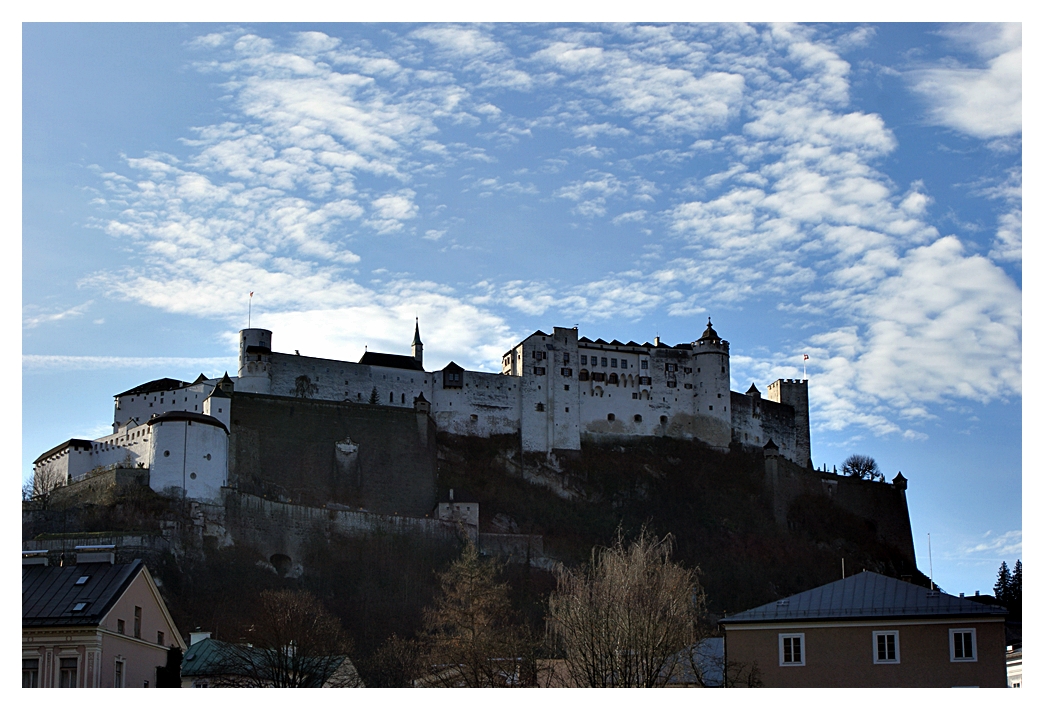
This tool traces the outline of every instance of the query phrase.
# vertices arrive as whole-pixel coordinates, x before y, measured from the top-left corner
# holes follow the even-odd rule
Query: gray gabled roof
[[[62,567],[38,565],[22,566],[22,627],[55,627],[97,625],[144,567],[140,559],[127,564],[110,564],[106,562],[68,565]],[[80,611],[73,611],[79,602],[85,604]],[[75,584],[81,577],[87,577],[85,584]]]
[[[979,616],[997,616],[1002,618],[1007,612],[1001,607],[981,604],[965,598],[952,596],[938,591],[932,592],[925,588],[872,572],[862,573],[724,618],[722,624],[736,624],[814,620],[846,620],[880,618],[908,618]]]

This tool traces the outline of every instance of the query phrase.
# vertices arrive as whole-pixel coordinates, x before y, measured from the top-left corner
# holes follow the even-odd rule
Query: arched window
[[[401,396],[401,403],[405,404],[405,394],[404,392]]]
[[[607,420],[610,421],[615,421],[615,414],[613,413],[609,413],[607,416]]]
[[[665,425],[668,421],[668,417],[666,415],[662,415],[661,417],[660,415],[660,423]]]
[[[581,369],[579,373],[579,381],[589,381],[589,371],[585,369]]]
[[[619,378],[617,372],[611,372],[608,377],[608,383],[610,384],[619,385]]]

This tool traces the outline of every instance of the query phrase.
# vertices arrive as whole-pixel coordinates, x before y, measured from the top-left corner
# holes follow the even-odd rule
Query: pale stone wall
[[[150,487],[161,494],[173,489],[180,489],[188,499],[205,501],[221,501],[221,488],[227,484],[228,434],[220,427],[206,423],[174,420],[159,422],[152,424],[151,447]]]

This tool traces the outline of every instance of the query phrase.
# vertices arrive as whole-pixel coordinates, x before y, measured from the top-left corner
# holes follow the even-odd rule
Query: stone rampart
[[[243,492],[258,494],[290,502],[321,506],[329,502],[352,505],[376,513],[422,516],[430,513],[435,503],[436,469],[435,423],[425,414],[402,408],[236,392],[234,398],[229,463],[229,484]]]

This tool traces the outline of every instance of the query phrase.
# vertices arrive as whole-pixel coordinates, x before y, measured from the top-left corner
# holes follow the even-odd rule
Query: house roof
[[[141,571],[144,565],[140,559],[127,564],[113,564],[102,562],[61,566],[28,565],[22,567],[22,627],[96,626]],[[78,603],[86,604],[80,611],[73,611]],[[77,580],[87,577],[85,583],[77,585]]]
[[[906,618],[980,616],[1004,616],[1007,612],[1001,607],[981,604],[965,598],[952,596],[938,591],[933,592],[925,588],[872,572],[862,573],[724,618],[721,623],[725,625],[754,623],[883,618]]]
[[[229,433],[229,431],[225,424],[218,419],[212,416],[196,412],[180,411],[170,411],[158,416],[153,417],[145,423],[150,426],[159,423],[169,421],[188,421],[218,427]]]
[[[200,677],[235,676],[235,666],[244,663],[253,663],[256,668],[263,669],[269,661],[266,657],[266,652],[258,648],[229,643],[208,637],[194,644],[188,648],[182,660],[181,673],[182,677]],[[322,687],[346,660],[347,656],[315,656],[315,669],[319,676],[313,677],[309,685],[313,687]],[[248,673],[254,673],[251,668]]]
[[[163,378],[147,382],[124,392],[114,395],[114,397],[119,397],[157,392],[171,391],[185,387],[190,386],[190,383],[170,378]]]
[[[392,368],[423,371],[423,365],[412,356],[398,355],[367,351],[360,360],[359,364]]]

